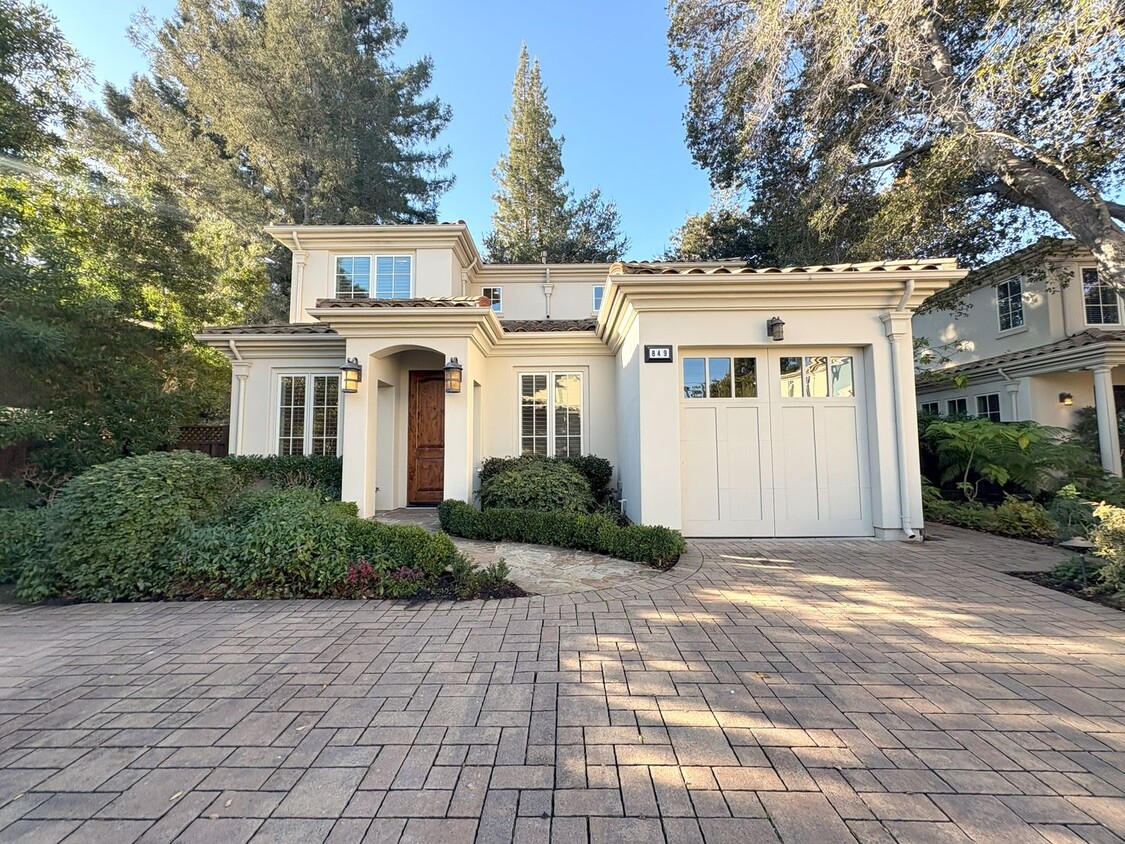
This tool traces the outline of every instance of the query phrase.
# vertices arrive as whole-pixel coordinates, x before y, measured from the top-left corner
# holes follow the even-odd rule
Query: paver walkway
[[[509,569],[509,579],[532,595],[562,595],[591,590],[606,590],[622,585],[633,585],[659,577],[659,571],[645,565],[594,553],[554,547],[508,542],[495,542],[452,537],[453,541],[460,550],[480,565],[487,566],[503,559]],[[376,517],[379,521],[396,524],[415,524],[432,531],[440,530],[436,508],[414,507],[378,513]]]
[[[1111,842],[1125,834],[1125,615],[998,573],[1008,568],[1045,566],[1058,557],[1047,549],[949,530],[923,546],[857,541],[700,542],[676,570],[633,587],[482,603],[262,602],[0,609],[0,841],[13,841],[374,841],[743,842]]]

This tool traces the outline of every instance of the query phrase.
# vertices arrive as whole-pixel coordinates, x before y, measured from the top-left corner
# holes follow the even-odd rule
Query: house
[[[293,252],[290,324],[207,328],[198,339],[224,352],[233,363],[230,450],[237,454],[342,454],[344,499],[356,502],[362,515],[450,498],[473,500],[479,464],[487,456],[598,454],[614,462],[623,510],[635,522],[681,528],[687,536],[915,536],[922,526],[910,325],[910,313],[924,299],[965,276],[952,260],[759,270],[738,263],[484,264],[465,224],[454,225],[278,226],[268,232]]]
[[[1121,476],[1121,455],[1115,408],[1125,406],[1125,309],[1121,292],[1101,278],[1091,253],[1072,240],[1045,239],[970,273],[960,282],[937,296],[913,319],[914,333],[936,347],[947,346],[949,359],[935,370],[936,377],[918,379],[918,410],[939,415],[969,414],[1004,421],[1030,420],[1049,426],[1070,428],[1079,407],[1096,407],[1102,467]]]

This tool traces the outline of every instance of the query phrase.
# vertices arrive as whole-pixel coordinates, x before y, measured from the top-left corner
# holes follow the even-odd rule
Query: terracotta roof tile
[[[1125,342],[1125,332],[1110,332],[1095,328],[1090,328],[1059,341],[1052,343],[948,367],[933,370],[919,375],[920,384],[930,380],[929,375],[945,377],[958,374],[967,374],[995,367],[1030,361],[1058,352],[1071,350],[1104,343],[1116,344]]]
[[[337,333],[327,325],[318,323],[299,323],[297,324],[258,325],[237,325],[206,327],[198,333],[206,335],[333,335]]]
[[[316,300],[316,308],[346,309],[351,308],[409,308],[432,307],[490,307],[490,300],[484,297],[436,297],[434,298],[386,299],[370,298],[325,298]]]
[[[924,259],[910,261],[787,267],[753,267],[742,265],[707,263],[696,264],[647,262],[619,262],[612,265],[609,271],[610,275],[744,275],[844,272],[907,272],[936,271],[956,269],[956,262],[952,259]]]
[[[552,319],[530,320],[501,320],[501,325],[507,333],[558,332],[570,332],[593,331],[596,327],[596,319],[592,318],[585,319]]]

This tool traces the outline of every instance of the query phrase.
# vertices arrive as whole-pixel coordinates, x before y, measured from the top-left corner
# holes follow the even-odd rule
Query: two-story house
[[[917,387],[919,410],[933,414],[985,416],[997,421],[1031,420],[1046,425],[1070,428],[1076,409],[1093,405],[1097,411],[1101,462],[1104,469],[1120,476],[1122,468],[1116,409],[1125,398],[1125,309],[1121,291],[1102,280],[1091,254],[1073,240],[1047,238],[970,273],[965,279],[936,296],[928,311],[914,316],[914,335],[948,351],[949,360],[936,369],[937,378],[920,377]]]
[[[615,464],[622,508],[633,521],[682,529],[689,536],[838,536],[915,537],[922,525],[909,316],[921,301],[965,275],[950,260],[759,270],[740,263],[657,263],[492,265],[483,263],[465,224],[273,227],[268,232],[293,252],[290,324],[207,328],[198,339],[226,353],[232,364],[231,452],[243,454],[340,454],[343,458],[343,497],[357,503],[362,515],[450,498],[473,500],[480,462],[488,456],[598,454]]]

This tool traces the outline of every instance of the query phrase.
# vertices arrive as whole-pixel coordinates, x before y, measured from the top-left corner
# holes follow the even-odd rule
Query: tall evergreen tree
[[[497,207],[492,216],[493,230],[483,239],[489,260],[498,263],[537,263],[544,254],[550,262],[591,262],[616,260],[627,247],[627,240],[620,232],[620,220],[615,204],[602,202],[599,189],[595,189],[580,199],[575,199],[564,178],[561,149],[565,138],[552,135],[555,119],[548,106],[538,60],[531,61],[525,44],[521,50],[513,88],[513,101],[508,120],[508,152],[501,157],[493,174],[500,188],[493,197]]]

